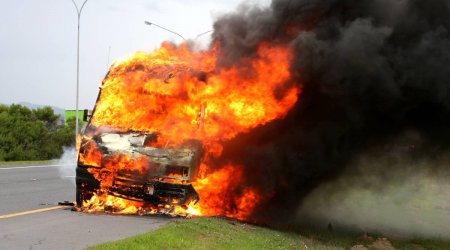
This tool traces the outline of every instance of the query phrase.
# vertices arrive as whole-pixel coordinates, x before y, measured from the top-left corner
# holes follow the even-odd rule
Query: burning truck
[[[149,53],[138,53],[125,60],[115,62],[103,81],[91,119],[80,140],[76,181],[76,201],[80,210],[88,212],[136,213],[140,214],[165,213],[180,215],[223,215],[240,219],[247,218],[264,195],[255,187],[245,184],[242,168],[231,164],[220,164],[212,160],[221,156],[224,143],[239,134],[275,119],[282,118],[296,102],[300,91],[296,85],[285,86],[290,79],[289,65],[290,57],[289,49],[275,45],[262,44],[256,56],[244,59],[235,66],[223,68],[216,62],[220,53],[220,44],[216,43],[207,51],[192,51],[188,44],[176,45],[165,42],[161,48]]]
[[[423,143],[414,154],[405,157],[405,164],[411,159],[420,165],[419,173],[441,173],[440,164],[431,164],[429,157],[440,159],[440,155],[448,155],[450,118],[449,83],[450,40],[449,1],[303,1],[272,0],[269,6],[243,4],[235,11],[215,19],[211,46],[204,51],[192,50],[188,42],[177,46],[167,42],[151,53],[137,53],[127,59],[115,62],[103,82],[90,124],[80,140],[77,176],[77,204],[85,212],[109,211],[116,213],[140,213],[166,211],[176,214],[221,215],[240,219],[269,218],[291,222],[305,198],[322,183],[331,192],[336,180],[337,193],[329,192],[328,196],[352,189],[339,189],[344,173],[364,177],[361,165],[395,143],[403,132]],[[382,164],[395,172],[402,172],[402,164]],[[395,156],[395,162],[403,162],[402,157]],[[407,164],[409,169],[416,164]]]
[[[76,200],[78,205],[88,201],[94,196],[102,193],[127,200],[140,202],[150,207],[152,212],[174,212],[174,206],[184,207],[191,203],[196,204],[199,200],[199,196],[191,182],[198,172],[200,163],[204,155],[204,149],[201,141],[188,138],[173,146],[169,140],[161,142],[161,132],[151,132],[144,130],[135,131],[131,130],[125,131],[119,128],[106,125],[99,126],[89,123],[80,144],[79,155],[76,173]],[[167,75],[162,80],[167,84],[169,79],[173,77],[174,71],[182,71],[182,69],[177,69],[177,65],[173,65]],[[198,126],[201,126],[205,108],[201,108],[198,117]],[[125,165],[118,168],[113,167],[116,162],[121,162]],[[100,91],[97,100],[97,105],[102,97],[102,91]],[[96,116],[96,107],[92,115]],[[115,209],[111,205],[108,209]]]

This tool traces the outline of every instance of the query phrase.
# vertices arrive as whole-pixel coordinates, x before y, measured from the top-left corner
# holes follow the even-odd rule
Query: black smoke
[[[415,130],[423,139],[411,145],[411,157],[419,158],[445,154],[450,144],[450,2],[446,0],[314,0],[273,0],[269,7],[241,5],[236,12],[222,16],[214,24],[214,38],[220,41],[222,52],[219,62],[223,68],[242,57],[254,55],[259,44],[265,40],[290,46],[295,54],[291,69],[293,77],[292,82],[301,82],[302,93],[297,104],[285,118],[257,128],[226,143],[224,153],[219,161],[245,165],[247,184],[258,188],[269,197],[258,208],[254,215],[254,220],[282,223],[290,218],[308,194],[321,184],[339,177],[352,159],[367,149],[382,146],[405,131]],[[449,166],[439,164],[440,168]]]

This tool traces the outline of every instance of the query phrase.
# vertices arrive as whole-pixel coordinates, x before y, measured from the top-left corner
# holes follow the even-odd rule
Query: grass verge
[[[324,232],[315,232],[311,231],[298,233],[292,233],[279,231],[221,218],[209,217],[211,218],[199,218],[175,221],[157,230],[147,233],[122,240],[110,242],[87,248],[91,250],[136,249],[320,249],[350,249],[354,246],[359,245],[364,246],[368,249],[378,249],[372,246],[379,240],[371,238],[362,238],[355,234]],[[386,240],[376,246],[388,247],[390,244],[397,249],[450,249],[450,242],[444,242],[428,240],[429,241],[398,241]]]
[[[57,163],[57,160],[40,160],[36,161],[0,161],[0,166],[14,166],[31,165],[40,165],[49,164],[53,164]]]

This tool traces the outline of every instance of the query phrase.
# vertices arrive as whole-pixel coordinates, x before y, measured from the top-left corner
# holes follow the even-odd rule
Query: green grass
[[[432,240],[410,240],[408,241],[394,241],[392,245],[398,249],[401,250],[420,250],[424,249],[435,250],[446,250],[450,249],[450,242],[448,241]]]
[[[33,164],[35,165],[52,164],[57,163],[57,160],[38,160],[36,161],[0,161],[0,166],[17,166]]]
[[[182,219],[169,224],[157,230],[148,233],[117,241],[109,242],[88,248],[92,250],[135,249],[320,249],[349,249],[355,245],[364,245],[370,249],[375,249],[368,246],[373,242],[363,241],[357,234],[347,233],[334,233],[326,231],[322,232],[314,231],[305,231],[296,233],[279,231],[230,220],[211,217],[209,218]],[[450,249],[450,242],[444,242],[428,240],[429,241],[396,241],[390,240],[393,246],[399,249]]]

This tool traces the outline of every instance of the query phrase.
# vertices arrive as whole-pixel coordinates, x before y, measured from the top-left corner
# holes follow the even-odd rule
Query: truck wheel
[[[80,208],[82,207],[82,205],[83,201],[87,201],[90,200],[93,195],[93,192],[80,190],[78,187],[76,190],[76,206]]]

